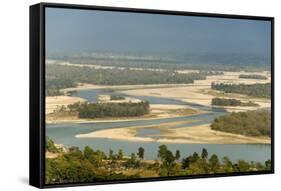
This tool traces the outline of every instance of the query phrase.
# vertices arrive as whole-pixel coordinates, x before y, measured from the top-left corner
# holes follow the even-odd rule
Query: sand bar
[[[175,143],[192,144],[270,144],[270,138],[266,137],[253,137],[234,134],[217,131],[212,130],[209,124],[202,125],[198,126],[177,128],[169,128],[169,125],[172,125],[172,123],[164,123],[166,124],[153,125],[133,127],[117,128],[112,129],[100,130],[85,134],[76,135],[77,138],[106,138],[120,140],[137,142],[141,141],[146,142]],[[160,134],[156,136],[155,135],[143,137],[137,136],[137,129],[146,129],[148,128],[153,129],[157,128],[162,130]],[[181,124],[184,122],[172,122],[175,123]]]

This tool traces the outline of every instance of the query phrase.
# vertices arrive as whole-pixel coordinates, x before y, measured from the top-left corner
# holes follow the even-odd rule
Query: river
[[[116,152],[120,149],[122,149],[126,155],[130,155],[132,152],[136,152],[141,145],[145,150],[145,159],[157,159],[157,154],[158,146],[163,143],[151,142],[132,142],[108,139],[100,138],[76,138],[75,135],[89,133],[94,131],[103,129],[136,126],[148,125],[187,120],[193,120],[194,122],[173,126],[170,128],[190,127],[210,123],[215,118],[226,113],[223,109],[214,108],[196,104],[184,102],[173,99],[148,96],[133,96],[125,95],[127,96],[148,101],[152,104],[166,104],[187,105],[196,109],[206,111],[206,113],[190,116],[175,117],[171,118],[141,120],[135,121],[113,122],[83,123],[79,124],[75,123],[67,124],[46,124],[46,135],[53,139],[56,143],[63,144],[68,147],[73,146],[77,146],[82,149],[87,145],[95,149],[99,149],[107,153],[111,149]],[[242,160],[259,162],[263,162],[271,158],[271,145],[255,144],[184,144],[171,143],[167,144],[168,148],[174,152],[179,149],[183,158],[195,152],[200,153],[203,148],[207,148],[209,155],[216,154],[221,158],[225,156],[229,157],[232,161]],[[99,94],[107,94],[124,95],[112,90],[106,89],[91,89],[89,90],[82,90],[72,93],[73,96],[77,96],[85,99],[91,102],[96,102]],[[146,130],[142,129],[137,132],[137,135],[145,137],[148,134],[158,133],[157,130]]]

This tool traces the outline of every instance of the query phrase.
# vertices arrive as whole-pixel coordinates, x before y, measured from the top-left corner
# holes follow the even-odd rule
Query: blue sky
[[[132,13],[68,9],[46,8],[46,44],[47,52],[58,52],[62,51],[67,52],[80,52],[109,51],[132,52],[169,52],[192,53],[245,53],[270,55],[271,38],[270,40],[271,27],[269,21],[262,21],[200,17],[165,15]]]

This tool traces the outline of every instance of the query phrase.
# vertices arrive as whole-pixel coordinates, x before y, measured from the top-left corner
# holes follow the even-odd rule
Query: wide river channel
[[[73,146],[77,146],[82,149],[87,145],[95,149],[99,149],[107,153],[111,149],[116,152],[120,149],[122,149],[126,155],[130,155],[132,152],[136,152],[141,145],[145,150],[145,159],[156,159],[157,157],[158,146],[164,143],[150,142],[136,142],[116,140],[101,138],[76,138],[75,135],[89,133],[97,130],[113,128],[127,127],[149,125],[187,120],[187,124],[175,125],[170,128],[176,128],[196,126],[202,124],[206,124],[212,122],[215,117],[225,114],[225,110],[184,102],[168,98],[164,98],[145,96],[132,96],[126,95],[126,96],[149,101],[150,104],[164,104],[187,105],[193,108],[202,110],[207,112],[207,113],[190,116],[156,119],[138,120],[134,121],[114,122],[102,122],[80,123],[46,124],[46,134],[57,143],[62,144],[68,147]],[[263,162],[271,158],[271,146],[263,144],[199,144],[165,143],[168,147],[168,148],[174,152],[179,149],[183,158],[195,152],[201,153],[202,148],[206,148],[210,154],[217,154],[220,159],[225,156],[228,156],[232,161],[242,160],[259,162]],[[89,90],[80,90],[72,94],[73,96],[77,96],[85,99],[91,102],[96,102],[99,94],[115,94],[120,95],[120,93],[104,89],[91,89]],[[142,129],[137,132],[137,136],[145,137],[148,134],[159,133],[152,130]],[[190,123],[190,119],[195,122]]]

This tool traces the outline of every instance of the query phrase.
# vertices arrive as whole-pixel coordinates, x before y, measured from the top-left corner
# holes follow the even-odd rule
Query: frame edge
[[[42,188],[42,179],[41,172],[42,174],[41,165],[41,147],[42,147],[40,135],[42,130],[40,123],[41,120],[40,115],[40,79],[40,72],[41,64],[40,60],[41,40],[40,41],[41,35],[41,4],[36,4],[29,7],[29,52],[29,73],[29,83],[30,87],[29,92],[29,100],[30,104],[29,109],[29,185],[34,186],[38,188]]]

